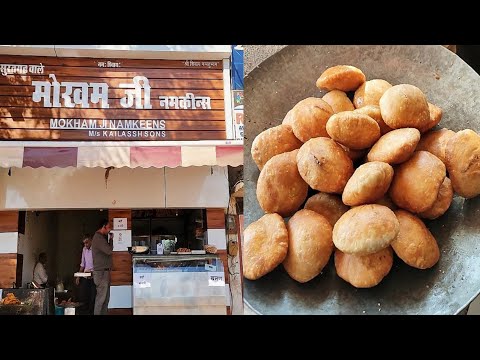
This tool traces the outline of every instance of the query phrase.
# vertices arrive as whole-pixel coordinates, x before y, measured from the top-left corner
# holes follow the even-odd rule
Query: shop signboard
[[[0,59],[0,140],[59,140],[82,141],[175,140],[226,140],[226,127],[224,101],[223,65],[221,60],[156,60],[73,58],[14,56],[2,55]]]

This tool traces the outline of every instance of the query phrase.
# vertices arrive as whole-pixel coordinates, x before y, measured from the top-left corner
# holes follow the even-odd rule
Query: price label
[[[114,225],[113,229],[116,230],[126,230],[127,228],[127,218],[114,218],[113,221],[113,225]]]
[[[139,288],[150,288],[151,286],[151,274],[149,273],[134,273],[134,287]]]
[[[208,273],[209,281],[208,279],[209,283],[208,286],[225,286],[225,280],[224,273],[222,272],[210,272]]]

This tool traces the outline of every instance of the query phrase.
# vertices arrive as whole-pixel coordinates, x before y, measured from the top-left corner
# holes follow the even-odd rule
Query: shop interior
[[[26,211],[25,226],[25,232],[19,236],[18,253],[23,255],[22,276],[21,284],[15,285],[25,287],[32,281],[34,267],[40,253],[47,252],[47,270],[49,281],[55,286],[61,282],[63,286],[74,294],[75,286],[74,273],[79,271],[82,250],[83,246],[82,241],[85,234],[93,235],[97,229],[99,221],[104,218],[108,218],[108,210],[94,209],[96,210],[66,210],[44,211]],[[132,246],[140,245],[147,246],[153,251],[148,253],[155,254],[156,244],[160,238],[169,235],[177,240],[175,248],[202,250],[205,242],[204,236],[206,229],[206,209],[137,209],[132,211],[131,229],[132,233]]]
[[[150,254],[156,254],[156,246],[161,239],[169,238],[175,238],[176,242],[175,249],[203,250],[205,243],[204,234],[206,230],[205,218],[206,214],[206,209],[145,209],[141,210],[132,210],[132,246],[146,246],[150,248]]]

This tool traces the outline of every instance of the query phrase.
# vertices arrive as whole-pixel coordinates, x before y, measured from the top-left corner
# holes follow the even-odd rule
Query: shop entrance
[[[108,218],[108,211],[94,210],[57,210],[53,211],[26,211],[25,226],[25,234],[19,236],[18,253],[23,255],[22,278],[22,284],[16,284],[25,288],[33,279],[33,270],[38,258],[39,254],[43,252],[47,254],[47,267],[48,281],[51,286],[56,286],[59,281],[63,283],[64,288],[72,292],[73,297],[75,287],[73,274],[79,270],[83,245],[82,241],[85,235],[93,235],[97,229],[101,219]]]

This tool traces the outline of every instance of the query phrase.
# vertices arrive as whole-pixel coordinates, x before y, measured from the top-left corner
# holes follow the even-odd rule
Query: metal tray
[[[480,132],[480,76],[456,55],[441,46],[288,46],[271,56],[250,72],[245,79],[245,117],[246,121],[245,144],[245,226],[261,217],[263,213],[257,202],[255,190],[259,172],[250,155],[251,144],[256,135],[267,128],[280,124],[285,114],[299,101],[309,96],[321,97],[325,93],[315,88],[315,81],[327,67],[343,64],[358,66],[369,79],[382,78],[393,84],[407,83],[414,84],[424,91],[430,102],[439,105],[444,111],[440,126],[457,131],[467,128]],[[336,276],[332,259],[320,276],[305,284],[300,284],[289,278],[282,266],[257,281],[244,280],[244,301],[256,312],[262,314],[458,314],[480,293],[480,197],[468,200],[456,196],[449,210],[442,217],[425,223],[439,243],[441,258],[438,264],[429,270],[417,270],[407,266],[397,258],[389,275],[376,287],[369,289],[357,289]],[[252,62],[248,57],[255,57],[246,45],[245,50],[246,63]]]

